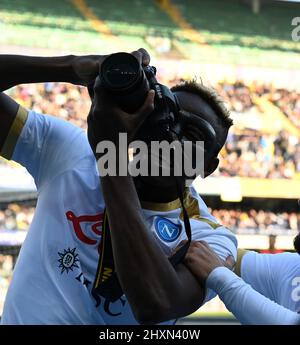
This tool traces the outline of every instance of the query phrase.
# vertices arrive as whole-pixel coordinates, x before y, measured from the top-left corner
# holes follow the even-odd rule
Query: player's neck
[[[173,187],[156,186],[144,184],[145,183],[138,183],[140,184],[136,184],[136,189],[140,200],[143,201],[148,202],[167,203],[175,200],[178,199],[178,195],[177,188]]]

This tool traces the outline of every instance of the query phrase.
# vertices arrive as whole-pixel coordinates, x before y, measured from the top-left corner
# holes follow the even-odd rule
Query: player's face
[[[191,113],[198,116],[209,123],[214,129],[217,134],[217,136],[220,131],[219,127],[222,127],[222,123],[221,123],[219,118],[211,106],[204,100],[199,96],[195,94],[187,92],[181,91],[177,91],[176,95],[181,109]],[[204,138],[201,136],[195,139],[198,140],[205,140],[205,135]],[[197,133],[197,128],[195,128],[195,133]],[[218,142],[218,137],[217,140]]]
[[[218,133],[219,118],[211,107],[203,100],[197,95],[191,93],[185,92],[179,91],[181,92],[175,92],[181,109],[194,114],[200,117],[205,120],[214,128],[216,133]],[[149,186],[158,187],[158,186],[165,187],[172,187],[176,188],[176,182],[173,177],[165,176],[149,176],[139,178]],[[216,158],[214,154],[204,154],[205,176],[209,175],[215,170],[218,165],[218,159]],[[200,134],[197,138],[197,130],[195,130],[192,136],[194,141],[200,141],[205,140]]]

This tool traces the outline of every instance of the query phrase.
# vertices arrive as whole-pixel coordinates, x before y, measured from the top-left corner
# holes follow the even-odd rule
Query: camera
[[[149,80],[157,73],[155,67],[150,66],[142,67],[133,55],[126,53],[117,53],[111,55],[105,59],[101,66],[100,75],[101,82],[104,88],[112,94],[113,94],[117,104],[125,111],[129,113],[132,113],[140,107],[143,103],[150,88]]]
[[[155,90],[154,111],[149,116],[139,131],[138,135],[138,139],[148,142],[147,138],[154,140],[173,140],[175,139],[170,130],[175,124],[179,111],[179,107],[175,95],[165,85],[159,84],[156,78],[156,68],[153,66],[141,66],[138,60],[132,54],[124,53],[117,53],[111,55],[104,60],[101,66],[100,73],[100,78],[102,86],[113,96],[115,101],[122,109],[128,113],[134,113],[144,102],[148,92],[151,89]]]
[[[205,149],[206,153],[215,151],[217,141],[216,134],[212,126],[206,120],[195,114],[181,111],[176,95],[165,85],[158,83],[156,76],[156,68],[153,66],[142,66],[136,58],[131,54],[122,52],[110,55],[102,62],[100,70],[100,81],[103,87],[113,96],[114,100],[122,109],[128,113],[133,113],[142,106],[149,90],[151,89],[155,90],[154,108],[153,112],[149,115],[136,134],[135,140],[142,140],[150,146],[151,141],[161,141],[165,140],[169,142],[180,141],[183,146],[184,141],[193,139],[191,141],[202,140],[205,142]],[[197,129],[198,136],[196,138],[189,136],[190,128],[194,128],[193,132]]]

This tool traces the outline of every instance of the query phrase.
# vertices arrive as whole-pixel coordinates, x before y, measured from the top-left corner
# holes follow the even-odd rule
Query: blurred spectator
[[[269,248],[267,249],[261,250],[260,253],[265,254],[276,254],[284,252],[282,251],[284,250],[277,249],[276,246],[276,240],[277,236],[273,234],[270,234],[269,237]]]
[[[6,293],[11,280],[13,267],[13,260],[12,256],[8,255],[4,255],[0,254],[0,316],[1,314],[3,309]]]
[[[10,230],[22,230],[26,231],[31,223],[34,213],[35,207],[21,206],[17,204],[9,204],[7,208],[0,210],[0,235],[1,233],[1,229]]]

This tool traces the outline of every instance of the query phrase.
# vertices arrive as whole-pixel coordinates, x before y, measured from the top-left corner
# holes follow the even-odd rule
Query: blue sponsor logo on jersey
[[[161,240],[165,241],[166,242],[172,242],[179,238],[182,228],[180,224],[179,225],[175,224],[170,221],[166,219],[161,217],[157,217],[155,224],[155,228],[157,233]]]

